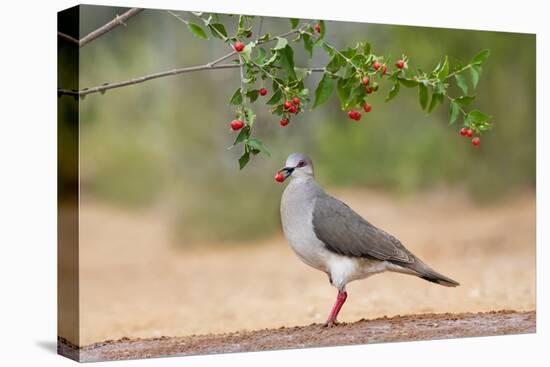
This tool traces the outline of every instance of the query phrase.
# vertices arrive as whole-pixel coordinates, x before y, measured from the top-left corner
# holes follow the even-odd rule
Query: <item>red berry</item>
[[[290,108],[292,105],[290,101],[285,101],[283,106],[285,110],[291,109]]]
[[[474,137],[472,140],[472,144],[477,147],[478,146],[480,145],[480,138],[478,137]]]
[[[267,95],[268,91],[266,88],[261,88],[259,91],[259,93],[262,97],[263,96]]]
[[[473,135],[473,131],[471,129],[467,129],[466,132],[466,136],[468,137],[472,137]]]
[[[243,50],[245,47],[244,43],[243,43],[239,41],[237,41],[233,46],[234,50],[238,52],[244,51]]]
[[[372,66],[373,66],[374,70],[379,70],[381,66],[381,64],[377,61],[375,61]]]
[[[285,179],[284,175],[280,172],[277,172],[275,176],[275,180],[280,183],[282,183]]]
[[[282,118],[280,121],[280,125],[284,127],[285,126],[289,124],[289,119],[287,118]]]
[[[383,75],[386,75],[387,73],[387,67],[385,64],[383,67]]]
[[[363,106],[363,110],[367,113],[371,111],[372,109],[372,105],[371,105],[368,103],[367,103]]]
[[[297,111],[297,107],[295,105],[291,105],[293,106],[289,106],[291,107],[288,109],[290,113],[296,113]]]
[[[396,63],[397,68],[402,69],[405,67],[405,63],[404,60],[398,60]]]
[[[321,33],[321,28],[320,24],[315,24],[314,28],[317,33]]]
[[[352,110],[348,112],[348,117],[353,120],[359,121],[361,119],[361,115],[358,111]]]
[[[362,79],[362,84],[366,86],[368,85],[370,80],[368,76],[364,76]]]
[[[298,97],[294,97],[293,100],[293,104],[297,106],[300,104],[300,101]]]
[[[464,126],[463,128],[461,128],[459,133],[460,133],[461,136],[466,136],[467,134],[467,132],[468,128],[467,130]]]
[[[373,88],[369,87],[366,88],[366,93],[369,94],[371,94],[373,92]]]
[[[241,129],[244,126],[244,122],[240,120],[233,120],[230,124],[232,130],[236,131]]]

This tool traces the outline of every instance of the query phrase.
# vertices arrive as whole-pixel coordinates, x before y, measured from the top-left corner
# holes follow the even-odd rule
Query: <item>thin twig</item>
[[[63,39],[66,39],[64,40],[77,44],[75,45],[79,45],[79,40],[67,34],[60,32],[58,32],[58,36]]]
[[[78,45],[79,47],[83,47],[94,40],[98,38],[122,24],[124,24],[130,18],[144,10],[145,9],[139,8],[132,8],[123,14],[119,16],[118,15],[112,20],[101,27],[93,31],[79,40],[58,31],[58,36],[64,39],[74,43]]]
[[[215,65],[205,64],[196,66],[182,68],[169,70],[143,76],[125,81],[114,83],[106,83],[100,86],[90,88],[86,88],[79,91],[77,90],[59,89],[57,94],[64,95],[83,96],[94,93],[103,92],[112,89],[142,83],[154,79],[186,73],[204,70],[226,69],[231,68],[239,68],[241,64],[227,64]]]

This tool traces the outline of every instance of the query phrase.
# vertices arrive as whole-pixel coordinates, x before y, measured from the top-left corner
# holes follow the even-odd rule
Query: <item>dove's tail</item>
[[[423,279],[444,286],[451,287],[455,287],[461,285],[456,281],[436,272],[430,269],[430,271],[428,272],[423,273],[418,276],[422,278]]]
[[[417,276],[425,280],[444,286],[451,287],[455,287],[460,285],[458,282],[435,271],[421,261],[417,259],[417,261],[408,268],[414,270]]]

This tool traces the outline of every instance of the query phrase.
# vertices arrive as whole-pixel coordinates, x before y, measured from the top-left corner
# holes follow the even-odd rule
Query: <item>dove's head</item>
[[[294,178],[303,178],[314,177],[314,173],[313,164],[309,157],[302,153],[291,153],[288,157],[283,168],[278,171],[275,177],[277,181],[282,182],[287,178],[291,176]]]

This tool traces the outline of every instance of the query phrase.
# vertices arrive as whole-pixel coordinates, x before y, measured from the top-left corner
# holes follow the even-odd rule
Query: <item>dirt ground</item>
[[[329,329],[320,324],[243,332],[238,332],[223,334],[180,337],[166,337],[146,339],[132,339],[125,338],[115,341],[107,341],[78,349],[63,340],[59,340],[58,347],[61,354],[82,362],[144,358],[163,356],[178,356],[219,353],[246,352],[279,349],[332,346],[433,339],[531,333],[535,332],[535,312],[498,311],[489,313],[429,314],[362,320],[352,323],[343,323]]]
[[[294,255],[281,235],[252,244],[225,246],[206,244],[189,249],[175,244],[164,219],[155,212],[139,212],[113,208],[84,198],[81,202],[80,325],[80,346],[123,338],[159,338],[163,336],[178,337],[235,332],[246,335],[246,331],[322,323],[325,319],[337,293],[325,275],[305,265]],[[521,193],[498,205],[477,206],[459,192],[440,191],[405,199],[375,192],[351,190],[331,191],[376,225],[397,236],[409,249],[434,268],[460,282],[460,288],[446,288],[406,275],[386,273],[348,284],[348,299],[338,318],[344,322],[398,315],[474,312],[508,309],[531,311],[535,309],[535,198],[532,192]],[[459,333],[448,331],[441,334],[407,334],[411,338],[431,338],[469,335],[467,329]],[[393,340],[376,337],[387,327],[363,329],[367,341]],[[208,353],[206,349],[186,350],[176,348],[174,353]],[[330,344],[345,344],[351,342],[335,335]],[[286,345],[282,341],[273,347],[301,347],[301,341]],[[404,322],[422,322],[422,317],[398,319]],[[310,326],[306,335],[314,335],[319,326]],[[489,335],[492,329],[486,328],[474,335]],[[219,351],[232,350],[223,340]],[[498,326],[498,321],[491,319],[491,325]],[[130,351],[128,358],[139,356]],[[406,340],[398,334],[395,340]]]

